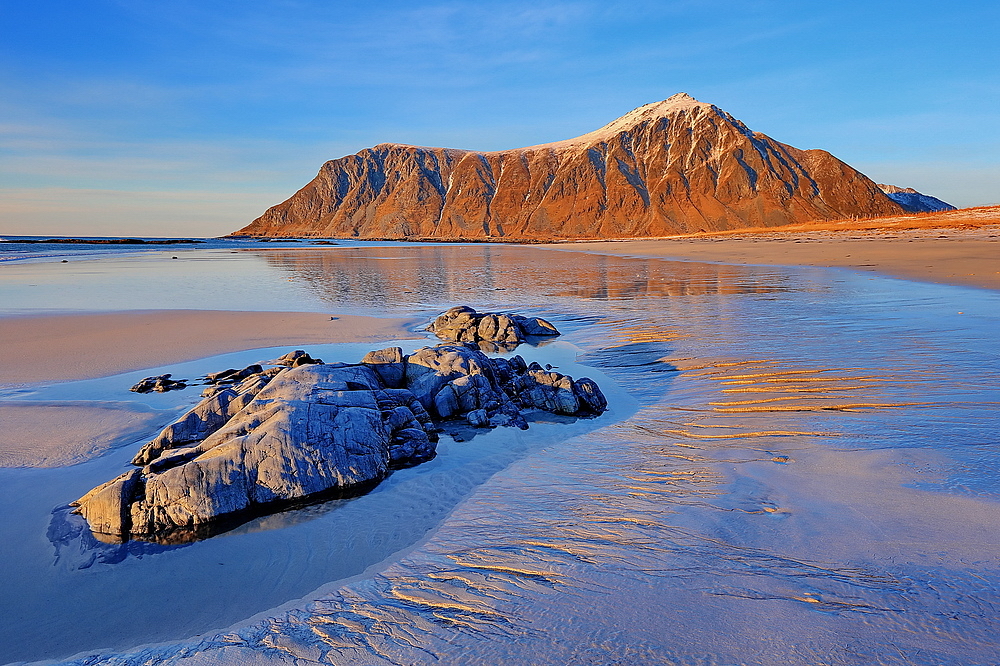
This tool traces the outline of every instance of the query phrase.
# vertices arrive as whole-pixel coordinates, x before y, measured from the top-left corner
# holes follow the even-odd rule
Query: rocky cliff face
[[[499,240],[645,237],[759,226],[777,226],[813,220],[900,214],[904,210],[862,174],[823,150],[799,150],[753,131],[721,109],[681,93],[666,100],[640,107],[595,132],[565,141],[505,151],[485,152],[384,144],[324,164],[316,178],[289,199],[273,207],[234,235],[266,237],[309,236],[315,237],[481,239]]]

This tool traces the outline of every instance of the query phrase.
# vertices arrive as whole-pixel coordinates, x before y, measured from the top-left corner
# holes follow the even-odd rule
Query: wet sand
[[[1000,293],[985,289],[954,289],[852,274],[668,261],[484,244],[341,251],[303,249],[224,255],[222,266],[239,268],[256,287],[240,298],[282,297],[288,308],[426,315],[458,302],[523,311],[554,320],[566,337],[537,350],[537,361],[563,368],[570,359],[605,373],[598,381],[636,400],[639,409],[584,433],[563,422],[532,423],[530,431],[492,431],[463,442],[444,440],[435,461],[393,474],[378,491],[320,513],[284,514],[198,545],[94,565],[79,540],[41,538],[53,507],[64,505],[128,465],[127,447],[73,468],[0,470],[0,560],[6,562],[0,643],[8,660],[61,657],[85,649],[87,663],[285,664],[563,663],[960,664],[998,663],[1000,477],[991,435],[998,428],[993,387],[1000,385],[993,341]],[[194,289],[219,269],[193,260],[175,282],[186,288],[180,307],[251,307],[253,303]],[[158,282],[138,290],[140,271],[117,275],[131,287],[120,298],[155,299]],[[57,290],[86,278],[52,270],[59,277],[38,307],[52,307]],[[99,295],[110,310],[106,279],[79,293]],[[181,394],[148,395],[162,405]]]
[[[107,406],[24,403],[0,403],[0,468],[13,467],[60,467],[92,458],[125,441],[131,441],[156,425],[158,415],[152,411],[141,411],[125,406],[111,405]]]
[[[0,318],[0,385],[73,380],[105,376],[241,350],[282,345],[418,338],[406,328],[416,320],[316,313],[167,310],[163,311],[139,311],[76,315],[49,315]]]
[[[52,315],[0,318],[0,387],[101,377],[247,349],[275,346],[417,338],[406,327],[415,320],[342,315],[316,313],[207,311],[183,310],[179,311],[148,311],[77,315]],[[0,467],[53,467],[82,462],[142,433],[164,416],[101,403],[71,405],[0,401]]]
[[[633,240],[567,243],[540,247],[628,256],[656,256],[664,258],[755,265],[785,265],[839,267],[872,272],[899,278],[944,284],[992,289],[1000,289],[1000,217],[1000,207],[996,207],[997,214],[990,225],[937,227],[927,223],[949,221],[935,216],[912,216],[898,220],[884,218],[876,226],[872,220],[849,224],[803,225],[790,230],[746,230],[721,234],[688,236],[649,240]],[[907,220],[925,223],[922,227],[904,226]]]

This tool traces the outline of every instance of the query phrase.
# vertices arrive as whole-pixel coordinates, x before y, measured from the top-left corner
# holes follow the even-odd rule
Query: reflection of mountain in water
[[[787,278],[775,272],[759,268],[600,255],[581,252],[558,252],[541,249],[482,245],[414,246],[400,247],[344,248],[325,250],[258,250],[268,264],[287,271],[332,305],[371,308],[411,309],[445,301],[474,305],[497,304],[530,308],[550,304],[555,300],[578,303],[579,299],[609,301],[696,296],[786,292],[792,290]]]

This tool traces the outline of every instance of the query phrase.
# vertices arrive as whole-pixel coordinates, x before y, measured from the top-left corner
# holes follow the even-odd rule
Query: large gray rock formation
[[[142,448],[132,461],[137,467],[89,492],[73,504],[99,539],[116,542],[134,538],[170,543],[199,539],[216,530],[221,519],[237,520],[275,511],[297,501],[365,490],[396,468],[417,464],[435,456],[438,427],[434,421],[461,418],[476,426],[512,425],[527,428],[521,409],[539,409],[566,415],[584,416],[602,413],[608,405],[597,385],[586,377],[578,380],[525,363],[521,357],[491,358],[467,345],[440,345],[404,355],[399,347],[370,352],[360,364],[320,364],[297,353],[280,359],[286,366],[250,373],[231,371],[240,381],[208,388],[202,401]]]
[[[237,385],[215,392],[144,447],[132,462],[141,466],[95,489],[74,503],[95,532],[115,539],[140,538],[184,541],[201,535],[198,529],[221,517],[268,512],[270,507],[331,491],[350,491],[383,478],[391,468],[419,463],[433,457],[435,449],[426,414],[408,391],[386,391],[374,371],[363,365],[322,365],[316,364],[251,375]]]

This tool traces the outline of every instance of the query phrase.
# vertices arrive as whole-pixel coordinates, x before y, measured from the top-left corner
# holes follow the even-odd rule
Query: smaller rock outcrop
[[[259,364],[254,364],[242,369],[229,369],[222,371],[206,374],[205,379],[206,383],[211,384],[231,384],[242,380],[249,376],[261,373],[263,369]]]
[[[560,332],[549,322],[540,318],[531,318],[511,313],[479,313],[469,306],[456,306],[439,315],[427,329],[443,340],[459,342],[480,342],[510,344],[515,345],[535,337],[558,336]]]
[[[580,414],[600,414],[607,408],[606,398],[593,380],[586,378],[575,380],[571,377],[549,370],[545,370],[536,363],[531,363],[524,374],[517,378],[514,388],[518,395],[522,405],[529,406],[559,414],[573,415]]]
[[[139,393],[160,392],[165,392],[187,388],[186,380],[171,380],[172,375],[168,373],[163,375],[147,377],[141,380],[130,388],[130,391]]]
[[[295,350],[284,355],[276,360],[274,364],[290,367],[297,367],[301,365],[314,364],[322,364],[323,360],[312,358],[309,354],[302,350]]]
[[[522,410],[537,409],[574,417],[601,414],[608,405],[597,384],[586,378],[576,380],[515,356],[509,359],[487,357],[472,343],[431,346],[406,355],[397,347],[370,352],[360,364],[324,364],[299,351],[281,357],[279,366],[264,370],[260,365],[208,375],[215,384],[207,388],[202,401],[143,447],[131,462],[137,467],[90,491],[71,505],[86,519],[96,538],[114,543],[137,539],[175,544],[211,535],[223,519],[236,520],[272,512],[296,502],[336,494],[355,493],[373,486],[393,469],[418,464],[434,457],[440,421],[461,419],[476,427],[512,426],[528,428]]]

